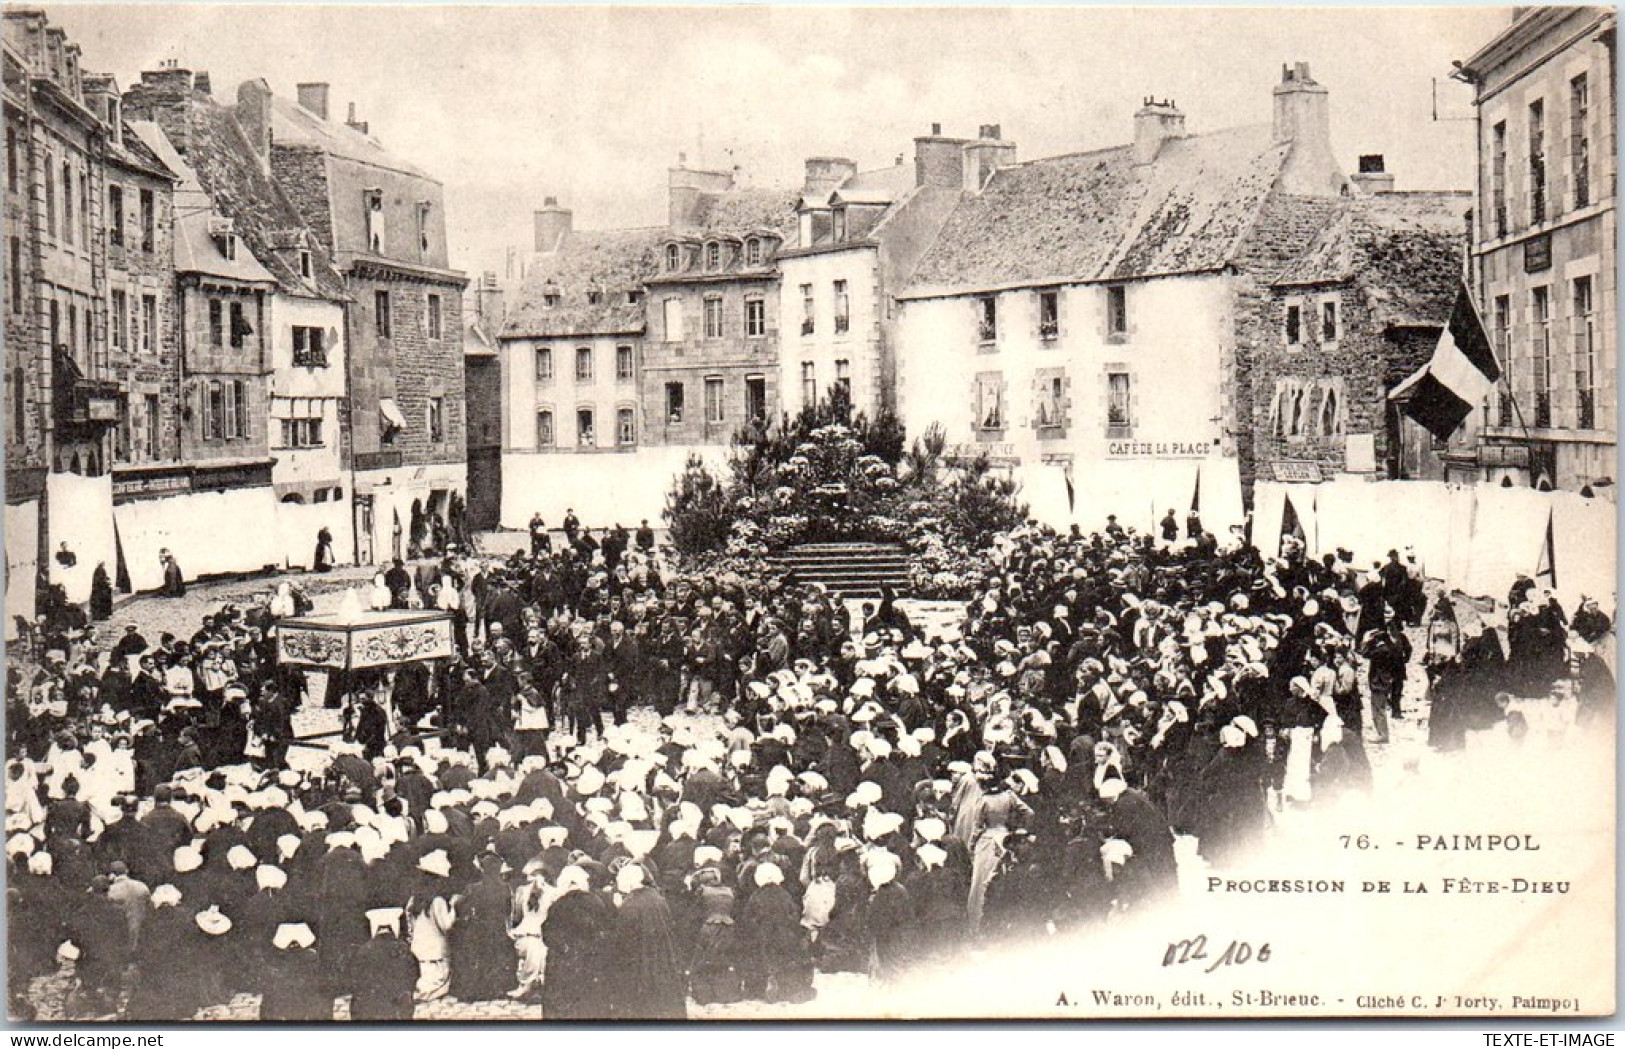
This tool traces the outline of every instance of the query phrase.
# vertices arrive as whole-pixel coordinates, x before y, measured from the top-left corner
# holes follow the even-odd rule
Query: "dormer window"
[[[312,278],[313,274],[313,267],[311,254],[308,249],[300,249],[298,253],[298,258],[299,270],[301,278],[308,280]]]
[[[705,266],[707,270],[714,271],[721,268],[721,245],[713,240],[705,245]]]
[[[745,250],[746,264],[750,266],[758,266],[762,264],[763,258],[762,242],[757,238],[751,238],[746,241]]]
[[[675,272],[680,268],[681,262],[681,250],[679,246],[675,244],[667,245],[666,252],[666,269],[670,272]]]
[[[222,251],[225,258],[229,261],[236,261],[237,257],[237,239],[235,235],[231,233],[225,234],[221,243]]]
[[[837,242],[844,242],[847,238],[847,212],[844,207],[833,209],[833,239]]]
[[[420,252],[423,258],[427,260],[430,250],[430,242],[429,221],[432,204],[428,201],[420,201],[417,206],[418,233],[420,246]]]

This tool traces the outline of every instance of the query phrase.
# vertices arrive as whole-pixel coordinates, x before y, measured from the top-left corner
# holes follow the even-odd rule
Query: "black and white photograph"
[[[11,1026],[761,1021],[1450,1019],[1569,1021],[1613,1015],[1616,983],[1616,10],[1612,7],[978,7],[119,4],[4,5],[5,975]]]

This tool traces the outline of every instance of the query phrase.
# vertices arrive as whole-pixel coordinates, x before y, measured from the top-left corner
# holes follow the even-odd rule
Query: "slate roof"
[[[510,338],[642,332],[645,323],[643,303],[628,303],[626,292],[641,288],[644,280],[658,272],[660,247],[671,235],[667,227],[570,232],[556,251],[534,255],[524,281],[509,309],[501,336]],[[544,299],[550,291],[558,294],[558,305],[549,308]],[[596,305],[589,298],[593,291],[602,293]]]
[[[831,196],[842,202],[858,204],[890,204],[902,198],[915,186],[916,174],[912,166],[907,164],[895,164],[883,168],[857,173],[840,184]]]
[[[800,194],[794,191],[750,188],[738,188],[715,193],[701,193],[698,206],[696,226],[683,229],[682,233],[742,235],[753,232],[772,232],[784,240],[793,235],[797,223],[795,210]]]
[[[1455,299],[1465,247],[1464,213],[1472,206],[1470,192],[1433,191],[1377,194],[1349,199],[1337,221],[1327,226],[1302,256],[1275,281],[1277,287],[1358,281],[1378,321],[1386,325],[1441,325],[1447,321]]]
[[[377,139],[346,124],[323,119],[292,100],[272,95],[271,100],[273,140],[279,145],[298,146],[319,149],[332,155],[411,175],[438,183],[439,181],[415,166],[389,153]]]
[[[1273,142],[1272,128],[1262,124],[1167,140],[1152,164],[1136,165],[1131,145],[1037,160],[996,171],[983,191],[962,201],[917,269],[904,296],[921,297],[1027,283],[1118,280],[1218,270],[1232,260],[1276,182],[1290,144]]]
[[[265,172],[234,115],[207,96],[195,92],[186,100],[185,113],[190,125],[191,144],[183,160],[197,186],[206,193],[216,211],[234,221],[234,231],[252,255],[284,292],[343,301],[348,298],[343,280],[316,239],[307,235],[301,215],[277,183]],[[311,252],[312,278],[306,279],[299,274],[298,251],[301,244]],[[174,146],[160,134],[156,142],[150,134],[143,138],[158,151]],[[208,253],[204,244],[194,244],[194,262],[201,264]],[[195,223],[182,219],[176,223],[191,239]],[[205,220],[203,237],[208,241]]]

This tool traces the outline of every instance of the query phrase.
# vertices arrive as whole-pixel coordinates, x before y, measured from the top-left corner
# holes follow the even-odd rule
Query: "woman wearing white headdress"
[[[411,951],[419,966],[419,977],[414,994],[415,1001],[430,1001],[444,996],[450,987],[449,932],[456,919],[454,904],[450,898],[450,860],[443,849],[436,849],[421,858],[417,866],[422,875],[418,889],[406,906],[406,917],[410,929]]]

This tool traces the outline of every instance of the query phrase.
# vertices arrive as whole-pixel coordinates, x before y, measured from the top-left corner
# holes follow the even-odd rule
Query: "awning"
[[[382,398],[379,402],[380,413],[387,429],[405,429],[407,425],[406,419],[392,398]]]

